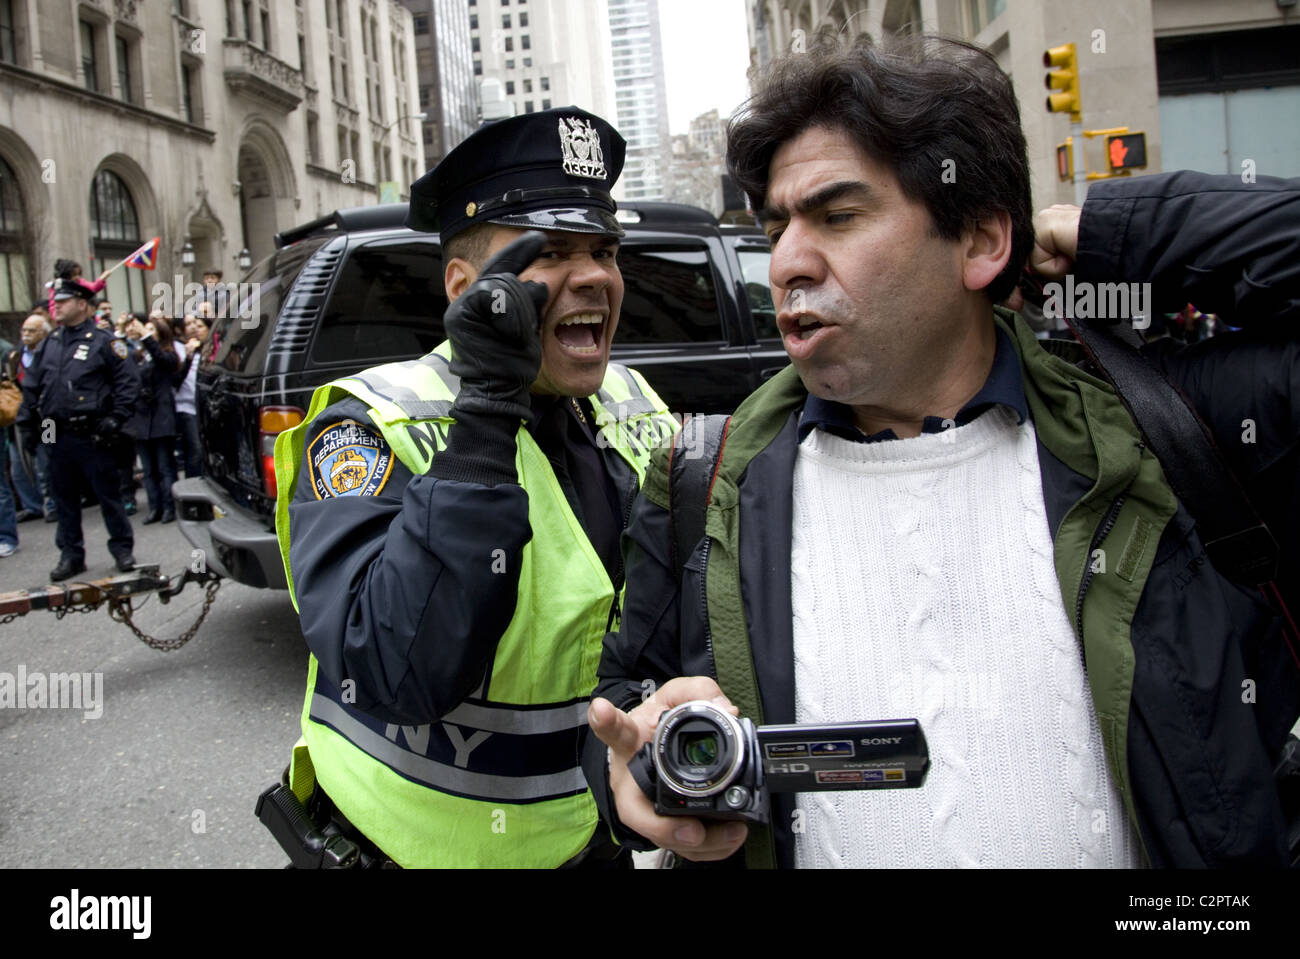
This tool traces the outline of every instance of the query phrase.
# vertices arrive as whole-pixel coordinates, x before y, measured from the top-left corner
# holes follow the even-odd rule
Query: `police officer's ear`
[[[456,301],[477,278],[479,270],[477,266],[467,260],[460,257],[454,257],[446,262],[444,274],[444,287],[448,301]]]

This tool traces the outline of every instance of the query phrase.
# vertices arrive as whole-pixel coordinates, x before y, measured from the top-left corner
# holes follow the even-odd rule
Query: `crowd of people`
[[[20,388],[23,404],[15,420],[0,432],[0,558],[10,557],[19,549],[19,524],[39,520],[60,525],[57,537],[63,560],[69,559],[65,541],[80,544],[80,510],[98,502],[109,525],[119,570],[132,567],[128,516],[138,513],[137,495],[144,486],[148,524],[174,522],[176,516],[171,487],[182,471],[187,478],[202,474],[202,459],[195,403],[197,362],[217,314],[211,296],[196,299],[182,318],[132,311],[114,313],[111,301],[97,296],[104,290],[105,279],[85,280],[77,262],[59,259],[47,298],[35,304],[21,326],[21,346],[3,349],[0,377]],[[42,442],[42,433],[62,425],[70,436],[86,418],[60,414],[54,407],[65,400],[52,395],[66,384],[103,397],[86,410],[94,421],[88,430],[90,466],[82,459],[60,471],[53,457],[57,436]],[[88,357],[101,345],[106,347],[104,372]],[[204,276],[212,290],[220,280],[220,271],[211,270]],[[56,570],[77,570],[75,559]],[[77,365],[66,368],[60,365],[65,358]],[[66,342],[71,352],[64,356],[61,347]],[[42,378],[42,364],[52,367]],[[116,429],[101,430],[106,421]]]

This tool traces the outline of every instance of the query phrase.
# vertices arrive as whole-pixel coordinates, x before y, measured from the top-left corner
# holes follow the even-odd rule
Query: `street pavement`
[[[81,708],[0,708],[0,867],[281,867],[288,859],[252,814],[258,794],[280,776],[296,738],[306,676],[307,650],[286,591],[256,590],[224,580],[207,620],[191,643],[176,652],[154,652],[101,609],[59,620],[49,611],[33,612],[0,627],[0,683],[4,674],[102,673],[102,716],[89,719]],[[0,592],[44,585],[58,560],[53,525],[36,520],[19,525],[20,551],[0,561]],[[191,562],[191,548],[174,524],[141,526],[146,509],[141,491],[134,523],[137,562],[161,564],[163,574],[178,574]],[[188,628],[202,608],[203,588],[192,583],[165,607],[154,596],[143,602],[135,620],[144,632],[170,640]],[[107,535],[97,506],[82,511],[89,570],[77,578],[96,579],[116,574],[106,548]]]

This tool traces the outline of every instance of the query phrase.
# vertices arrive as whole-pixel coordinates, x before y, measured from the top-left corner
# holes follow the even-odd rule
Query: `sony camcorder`
[[[769,822],[769,793],[920,787],[929,767],[927,744],[919,722],[915,719],[818,725],[778,725],[755,727],[750,720],[736,717],[706,701],[690,701],[662,714],[654,736],[629,762],[629,771],[660,814],[765,823]]]

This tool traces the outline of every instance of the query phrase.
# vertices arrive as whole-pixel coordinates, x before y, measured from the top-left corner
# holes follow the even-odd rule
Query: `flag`
[[[157,253],[160,243],[160,237],[155,237],[124,260],[125,267],[144,270],[153,270],[156,266]]]

